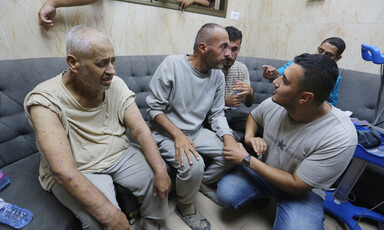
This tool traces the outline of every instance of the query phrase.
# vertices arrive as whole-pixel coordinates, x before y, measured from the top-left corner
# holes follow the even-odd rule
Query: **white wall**
[[[197,31],[202,25],[208,22],[214,22],[224,26],[233,25],[243,31],[244,38],[240,55],[245,56],[286,59],[292,59],[295,55],[305,52],[313,53],[321,41],[326,37],[335,36],[342,37],[348,45],[339,64],[339,67],[375,73],[379,73],[379,66],[362,60],[360,48],[362,42],[379,47],[384,54],[384,2],[380,0],[361,1],[357,0],[229,0],[227,18],[222,18],[124,2],[111,0],[101,0],[93,5],[58,9],[54,28],[48,32],[41,29],[37,24],[37,12],[45,0],[2,0],[0,10],[0,59],[10,59],[65,56],[65,37],[68,30],[73,26],[79,24],[85,24],[96,27],[110,35],[114,42],[116,55],[169,54],[191,53],[194,39]],[[240,21],[231,21],[229,17],[231,11],[240,12]]]

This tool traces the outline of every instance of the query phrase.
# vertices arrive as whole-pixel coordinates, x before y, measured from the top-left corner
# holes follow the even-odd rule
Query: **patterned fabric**
[[[238,61],[235,61],[235,62],[230,68],[226,74],[224,71],[225,77],[225,84],[226,82],[225,89],[225,95],[227,95],[232,92],[232,88],[234,84],[235,86],[236,80],[242,81],[250,85],[250,79],[248,70],[245,64],[242,63]]]

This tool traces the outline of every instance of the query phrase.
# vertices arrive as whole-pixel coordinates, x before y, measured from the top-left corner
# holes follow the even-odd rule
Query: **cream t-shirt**
[[[31,122],[31,116],[29,112],[29,108],[34,105],[44,106],[57,114],[67,134],[74,158],[78,169],[84,173],[96,173],[108,168],[115,163],[130,144],[130,142],[125,134],[126,128],[123,121],[125,111],[135,100],[135,94],[130,90],[122,79],[116,76],[113,78],[110,89],[105,91],[105,96],[104,100],[98,107],[92,108],[86,108],[80,105],[77,101],[64,85],[62,79],[63,73],[38,85],[26,97],[24,103],[25,112],[27,117]],[[42,186],[45,190],[50,190],[55,182],[54,181],[45,157],[41,154],[41,159],[39,173],[39,179]],[[39,151],[42,152],[40,146],[38,146]]]

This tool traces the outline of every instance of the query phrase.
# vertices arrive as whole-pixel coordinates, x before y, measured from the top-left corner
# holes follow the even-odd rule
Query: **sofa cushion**
[[[53,195],[42,188],[38,180],[38,169],[40,158],[40,154],[37,152],[20,160],[2,168],[2,170],[10,179],[10,185],[0,192],[0,197],[9,202],[32,211],[34,216],[31,222],[23,229],[27,230],[44,229],[53,229],[57,230],[62,229],[81,229],[81,226],[79,222],[70,211],[59,203]],[[0,224],[0,229],[13,229],[11,228]]]
[[[367,120],[368,122],[372,122],[378,93],[380,85],[380,78],[377,74],[373,74],[356,71],[348,70],[343,70],[339,90],[338,103],[337,107],[343,110],[347,110],[353,112],[352,117],[356,117],[360,120]],[[384,103],[384,100],[381,101]]]

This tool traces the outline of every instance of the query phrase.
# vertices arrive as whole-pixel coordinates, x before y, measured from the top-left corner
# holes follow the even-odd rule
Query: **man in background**
[[[336,62],[340,60],[344,51],[346,47],[345,42],[341,38],[337,37],[331,37],[324,40],[317,49],[316,53],[319,54],[328,56]],[[262,66],[264,70],[263,73],[263,77],[267,79],[273,80],[277,78],[282,75],[285,69],[293,63],[293,61],[288,62],[288,63],[276,70],[276,68],[272,66],[266,65]],[[339,85],[341,80],[340,73],[337,80],[337,81],[327,101],[334,106],[337,106]]]
[[[240,131],[239,135],[234,132],[235,139],[240,142],[243,138],[245,130],[245,126],[249,111],[239,111],[238,108],[243,102],[246,107],[249,107],[253,105],[254,97],[254,93],[250,83],[249,73],[247,67],[242,63],[236,60],[241,48],[242,38],[242,32],[233,26],[225,27],[229,37],[229,45],[230,55],[225,60],[223,71],[225,78],[225,114],[230,127],[232,130]]]

